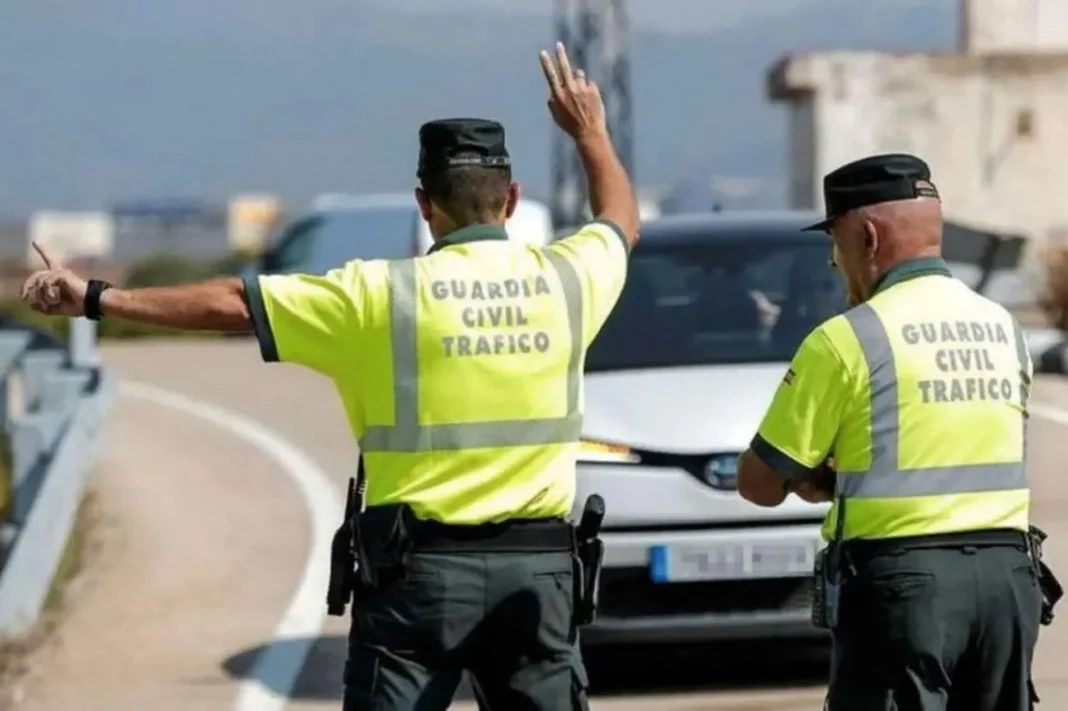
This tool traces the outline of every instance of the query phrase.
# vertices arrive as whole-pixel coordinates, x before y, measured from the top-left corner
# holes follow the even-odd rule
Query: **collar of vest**
[[[494,241],[507,240],[508,236],[504,226],[495,224],[476,224],[455,231],[439,239],[430,248],[426,254],[431,254],[450,246],[480,241]]]
[[[935,257],[908,260],[897,265],[886,272],[876,283],[873,290],[873,296],[901,283],[918,277],[936,275],[948,277],[952,276],[947,264],[942,258]]]

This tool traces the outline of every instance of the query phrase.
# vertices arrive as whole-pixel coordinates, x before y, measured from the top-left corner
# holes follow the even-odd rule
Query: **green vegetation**
[[[157,286],[168,286],[186,282],[204,280],[219,276],[238,274],[254,257],[249,254],[236,252],[215,261],[205,261],[174,254],[156,254],[132,265],[124,278],[124,286],[135,288]],[[117,320],[104,319],[99,325],[98,336],[103,339],[122,339],[164,337],[212,337],[216,334],[201,332],[186,332]],[[34,311],[26,304],[19,300],[0,301],[0,315],[63,339],[67,336],[68,320],[45,316]]]
[[[124,280],[124,285],[131,288],[172,285],[227,275],[236,275],[252,260],[253,256],[242,252],[234,252],[220,259],[212,261],[199,260],[177,254],[163,253],[154,255],[132,265]]]
[[[68,324],[67,319],[48,317],[33,311],[28,304],[20,300],[0,301],[0,316],[26,325],[37,330],[53,335],[61,339],[65,339],[68,331]]]

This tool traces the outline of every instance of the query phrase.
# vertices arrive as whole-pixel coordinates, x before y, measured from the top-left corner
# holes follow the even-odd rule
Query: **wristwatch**
[[[104,280],[90,279],[87,284],[86,292],[83,305],[84,314],[87,319],[95,321],[100,321],[103,316],[101,308],[101,297],[104,291],[112,287],[112,284]]]

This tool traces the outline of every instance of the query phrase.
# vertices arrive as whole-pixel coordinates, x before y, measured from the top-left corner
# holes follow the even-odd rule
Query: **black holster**
[[[843,576],[843,557],[845,544],[843,540],[846,506],[846,498],[840,494],[837,498],[837,508],[834,534],[832,540],[816,555],[813,574],[813,588],[811,604],[811,623],[818,629],[835,630],[838,625],[838,613]]]
[[[343,521],[334,534],[332,541],[330,571],[327,593],[327,614],[331,616],[344,616],[346,605],[351,601],[355,587],[357,559],[356,554],[357,532],[357,521],[356,516],[360,509],[361,503],[360,485],[357,479],[349,478]],[[362,461],[358,478],[362,480]]]
[[[379,588],[381,574],[395,570],[402,574],[411,549],[411,534],[415,520],[414,514],[408,505],[392,505],[372,507],[365,510],[363,506],[366,483],[366,475],[362,455],[358,461],[357,478],[350,478],[345,501],[344,517],[332,540],[330,575],[327,593],[327,613],[332,616],[344,616],[346,606],[362,592]]]
[[[357,594],[362,590],[376,590],[383,584],[385,578],[394,579],[403,577],[409,564],[414,541],[413,536],[416,520],[413,510],[406,504],[392,504],[370,507],[356,517],[355,530],[356,552]]]
[[[412,548],[412,531],[415,518],[411,508],[406,503],[367,508],[364,512],[351,513],[333,535],[331,569],[327,595],[328,615],[343,617],[346,605],[364,593],[378,589],[383,583],[383,578],[396,579],[404,575]]]
[[[833,542],[817,553],[814,566],[811,605],[811,623],[818,629],[835,630],[838,622],[838,609],[841,587],[841,543]]]
[[[1065,593],[1063,587],[1047,564],[1043,561],[1042,546],[1048,535],[1036,526],[1030,526],[1027,535],[1030,555],[1035,566],[1043,599],[1042,603],[1041,624],[1047,626],[1052,623],[1054,616],[1054,609]]]
[[[604,544],[599,535],[605,512],[604,499],[595,493],[587,499],[579,525],[575,529],[575,626],[584,626],[589,624],[595,619],[598,605],[600,579],[603,566]]]

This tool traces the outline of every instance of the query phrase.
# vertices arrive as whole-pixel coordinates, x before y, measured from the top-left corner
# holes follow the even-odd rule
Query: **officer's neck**
[[[915,277],[935,274],[946,275],[950,274],[948,267],[944,261],[939,247],[913,250],[899,256],[888,263],[886,267],[878,270],[869,290],[869,298],[895,284]]]
[[[474,228],[491,227],[496,227],[502,230],[505,226],[505,219],[487,219],[482,221],[468,223],[464,224],[454,223],[450,221],[433,226],[431,231],[435,242],[448,238],[456,233]]]
[[[480,241],[507,240],[508,236],[503,221],[492,221],[472,224],[455,229],[439,237],[435,237],[435,242],[428,252],[433,253],[450,246]]]

